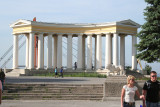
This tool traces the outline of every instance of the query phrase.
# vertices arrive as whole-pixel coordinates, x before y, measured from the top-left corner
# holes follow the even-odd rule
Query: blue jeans
[[[158,101],[157,103],[153,103],[148,101],[146,101],[146,107],[159,107],[158,105]]]
[[[135,107],[135,104],[130,106],[131,105],[127,104],[123,103],[123,107]]]

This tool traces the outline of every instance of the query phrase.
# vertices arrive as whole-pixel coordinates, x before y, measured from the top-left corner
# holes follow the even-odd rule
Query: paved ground
[[[85,101],[79,100],[81,101],[73,100],[3,100],[1,105],[0,106],[1,107],[120,107],[120,101],[104,101],[106,102],[98,101]],[[29,76],[31,77],[7,77],[6,79],[6,83],[13,83],[11,84],[18,83],[25,83],[30,84],[35,83],[39,84],[43,83],[58,84],[103,84],[105,80],[105,78],[92,78],[76,77],[72,78],[74,77],[57,78],[51,77],[35,77]],[[141,103],[141,101],[136,101],[136,107],[139,107]]]
[[[46,100],[48,101],[44,100],[33,100],[35,101],[24,100],[10,101],[4,100],[6,101],[2,101],[2,103],[0,107],[120,107],[120,101],[104,101],[106,102],[98,101],[74,101],[68,100],[70,101],[62,100]],[[136,107],[140,107],[141,106],[139,105],[143,103],[140,101],[136,101]]]
[[[6,78],[5,82],[8,83],[24,83],[33,84],[31,83],[38,84],[44,83],[55,84],[103,84],[106,79],[104,78],[94,78],[78,77],[66,77],[62,78],[46,77],[39,77],[29,76],[25,76],[23,77],[6,77]]]

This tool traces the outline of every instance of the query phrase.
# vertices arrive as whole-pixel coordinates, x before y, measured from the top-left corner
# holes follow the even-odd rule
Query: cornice
[[[129,19],[127,20],[111,22],[103,23],[54,23],[42,22],[38,22],[26,20],[19,19],[21,20],[18,20],[11,24],[10,27],[14,28],[14,27],[29,26],[27,25],[35,26],[39,26],[54,27],[61,27],[66,28],[64,27],[69,28],[74,28],[72,27],[77,28],[75,27],[79,28],[83,27],[83,28],[87,27],[85,28],[95,28],[100,27],[115,26],[123,26],[134,27],[139,28],[140,26],[140,25],[133,21]],[[130,24],[130,25],[128,24],[128,25],[124,23],[131,23]]]

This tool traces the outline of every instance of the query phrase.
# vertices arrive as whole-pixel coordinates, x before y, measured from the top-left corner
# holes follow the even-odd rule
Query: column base
[[[36,68],[36,70],[44,70],[44,68]]]

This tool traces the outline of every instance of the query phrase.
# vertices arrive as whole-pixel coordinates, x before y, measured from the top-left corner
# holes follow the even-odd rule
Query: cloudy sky
[[[48,22],[69,23],[99,23],[108,22],[119,21],[127,19],[130,19],[142,25],[145,22],[143,14],[145,8],[147,4],[142,0],[1,0],[0,3],[0,36],[1,40],[0,45],[0,58],[4,52],[11,46],[13,42],[12,41],[13,37],[12,36],[12,29],[8,26],[12,23],[19,19],[21,19],[32,20],[34,16],[35,17],[37,18],[37,21]],[[126,51],[127,58],[131,59],[131,52],[127,53]],[[129,36],[125,39],[131,41]],[[158,65],[156,63],[156,67],[153,66],[154,64],[152,66],[157,69]],[[127,46],[132,44],[129,43]],[[130,62],[127,63],[131,64]]]

